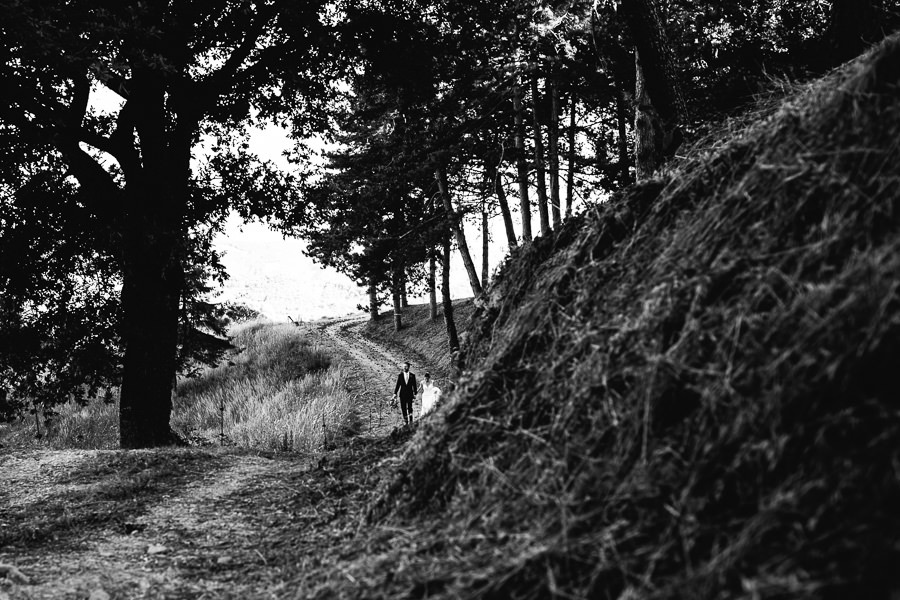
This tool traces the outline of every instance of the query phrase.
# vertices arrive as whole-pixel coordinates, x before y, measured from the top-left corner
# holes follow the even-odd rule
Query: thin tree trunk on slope
[[[571,102],[569,124],[567,134],[568,168],[566,182],[566,204],[565,213],[566,217],[571,216],[574,193],[574,181],[576,152],[575,145],[577,98],[574,89],[571,94]]]
[[[445,324],[447,332],[449,349],[451,353],[455,352],[459,350],[459,341],[454,319],[452,302],[450,294],[450,257],[451,253],[450,232],[448,231],[443,240],[442,255],[442,305]]]
[[[548,152],[550,184],[550,203],[553,227],[557,227],[561,220],[561,210],[559,176],[559,122],[560,104],[558,76],[559,72],[558,60],[554,60],[553,65],[548,83],[551,103],[550,112],[550,121],[548,133]]]
[[[499,204],[500,206],[509,247],[513,248],[517,246],[517,241],[512,218],[501,173],[495,171],[494,178],[494,185]]]
[[[486,201],[482,201],[482,260],[481,283],[483,290],[487,288],[489,281],[489,216]]]
[[[429,273],[428,277],[429,295],[429,317],[431,321],[436,320],[437,316],[436,282],[436,263],[435,252],[432,247],[429,251]]]
[[[536,188],[541,230],[541,234],[547,234],[550,229],[550,225],[546,184],[546,175],[544,163],[544,151],[542,129],[540,122],[540,113],[539,109],[540,99],[537,68],[531,74],[530,84],[531,82],[533,125],[534,154],[537,177]]]
[[[401,277],[400,270],[395,266],[393,270],[391,282],[392,282],[392,291],[393,313],[394,327],[395,331],[400,331],[402,328],[402,322],[401,291]]]
[[[615,100],[617,125],[618,131],[618,160],[619,182],[623,187],[630,183],[628,135],[627,131],[628,115],[624,90],[621,81],[617,79],[616,84],[616,96]]]
[[[513,92],[515,127],[515,137],[516,159],[520,204],[520,211],[522,219],[522,237],[524,242],[529,242],[533,239],[531,224],[531,208],[528,187],[528,171],[524,145],[525,133],[525,127],[523,114],[524,110],[521,95],[521,88],[517,81],[514,87]]]
[[[436,282],[436,262],[437,248],[429,244],[428,251],[429,264],[428,277],[429,299],[429,317],[432,322],[437,319],[437,305]],[[435,200],[433,195],[430,194],[427,209],[428,216],[436,216],[435,205]]]
[[[453,206],[449,192],[449,187],[446,174],[443,168],[438,168],[436,172],[436,177],[444,207],[450,221],[450,225],[455,235],[458,247],[464,263],[473,293],[476,298],[481,296],[483,291],[466,240],[463,225]]]
[[[401,308],[408,308],[409,306],[407,290],[407,279],[405,269],[400,272],[400,278]]]
[[[370,321],[377,321],[379,316],[379,307],[377,295],[377,290],[376,279],[373,275],[369,277],[368,293],[369,297],[369,311]]]

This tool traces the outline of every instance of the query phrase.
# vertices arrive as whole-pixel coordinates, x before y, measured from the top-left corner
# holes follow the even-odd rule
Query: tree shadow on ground
[[[110,530],[126,534],[141,530],[145,525],[137,522],[162,495],[172,493],[197,478],[211,475],[225,466],[225,461],[220,456],[198,451],[174,451],[169,449],[131,452],[102,452],[85,456],[80,460],[41,474],[33,486],[46,486],[54,490],[48,495],[37,493],[32,501],[5,507],[0,523],[0,548],[32,549],[51,544],[58,549],[70,549],[82,545],[92,531]]]

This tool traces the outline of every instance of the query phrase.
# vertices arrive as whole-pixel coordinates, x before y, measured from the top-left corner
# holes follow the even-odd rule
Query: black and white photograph
[[[554,600],[900,600],[900,0],[0,0],[0,600],[431,599]]]

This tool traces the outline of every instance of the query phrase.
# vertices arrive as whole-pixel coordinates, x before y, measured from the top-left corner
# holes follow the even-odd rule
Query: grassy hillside
[[[324,435],[337,436],[352,428],[352,401],[347,389],[347,374],[339,361],[332,362],[333,348],[324,348],[314,341],[322,338],[289,324],[275,323],[262,319],[234,325],[229,332],[230,340],[235,347],[218,366],[205,368],[197,377],[181,379],[178,383],[171,422],[173,428],[182,438],[199,445],[216,444],[268,450],[312,451],[324,447]],[[115,392],[108,398],[94,398],[84,407],[71,401],[58,407],[49,419],[26,417],[9,424],[0,424],[0,439],[4,445],[17,448],[40,446],[60,449],[71,448],[113,449],[118,447],[118,396]],[[40,422],[40,435],[35,429]]]
[[[900,588],[900,369],[900,39],[893,37],[872,54],[718,132],[669,173],[631,189],[520,251],[505,265],[483,308],[476,309],[462,355],[467,371],[437,418],[424,424],[370,506],[371,521],[384,527],[424,520],[433,524],[433,544],[420,542],[416,550],[441,556],[418,575],[442,593],[501,598],[587,597],[592,598],[889,598]]]
[[[438,318],[433,321],[429,318],[429,304],[412,305],[402,311],[402,319],[403,327],[399,333],[394,331],[393,317],[391,313],[382,314],[377,322],[367,322],[363,330],[366,335],[386,345],[396,348],[401,355],[408,356],[415,372],[423,371],[420,365],[434,365],[436,373],[431,373],[436,379],[443,379],[449,376],[451,359],[447,343],[446,327],[443,318],[440,305],[438,307]],[[474,307],[471,299],[453,300],[454,318],[458,331],[464,331],[468,326]]]
[[[346,392],[347,376],[339,362],[333,363],[329,351],[313,342],[311,334],[289,324],[255,320],[235,326],[229,333],[230,341],[239,349],[223,364],[206,370],[197,378],[185,379],[179,382],[172,418],[172,427],[185,438],[197,441],[232,444],[241,447],[271,450],[315,451],[325,445],[324,437],[330,430],[334,436],[347,426],[353,408],[350,395]]]

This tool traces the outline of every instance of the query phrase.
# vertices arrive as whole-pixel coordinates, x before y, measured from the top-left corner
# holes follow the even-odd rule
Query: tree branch
[[[135,125],[133,116],[134,112],[134,103],[129,99],[123,106],[117,117],[115,129],[109,139],[112,155],[116,157],[123,170],[127,174],[140,169],[140,156],[134,145],[134,131]]]
[[[131,83],[131,80],[110,71],[102,71],[104,72],[95,71],[94,74],[98,81],[105,87],[125,100],[128,100],[131,96],[129,88]]]
[[[81,129],[81,125],[88,107],[90,91],[90,83],[86,76],[73,76],[73,98],[68,110],[68,127],[76,130]]]
[[[270,5],[259,11],[253,24],[248,30],[246,35],[242,41],[226,60],[222,67],[197,84],[196,89],[197,95],[204,100],[208,101],[213,100],[219,96],[223,88],[229,86],[240,68],[250,56],[270,19],[275,13],[275,7]]]

